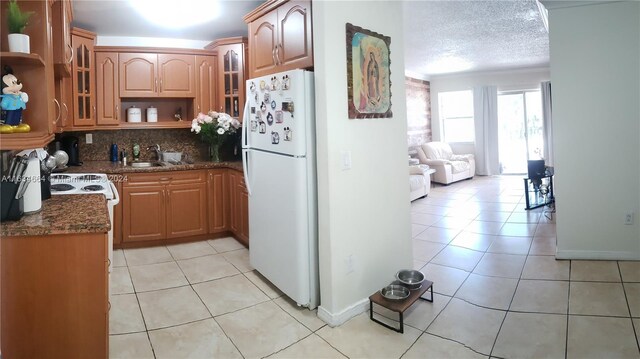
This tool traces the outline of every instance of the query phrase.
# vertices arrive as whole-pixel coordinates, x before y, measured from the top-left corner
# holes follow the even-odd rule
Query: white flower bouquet
[[[210,155],[213,161],[219,161],[218,154],[219,147],[224,141],[228,137],[236,133],[241,126],[241,123],[236,119],[225,113],[221,113],[210,111],[207,114],[199,113],[197,117],[192,120],[191,131],[201,136],[202,140],[210,144]]]

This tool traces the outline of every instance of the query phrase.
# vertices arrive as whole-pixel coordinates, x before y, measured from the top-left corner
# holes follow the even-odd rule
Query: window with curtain
[[[474,132],[473,92],[470,90],[464,91],[442,92],[438,94],[440,119],[443,127],[444,141],[449,143],[462,142],[474,142],[475,137]]]

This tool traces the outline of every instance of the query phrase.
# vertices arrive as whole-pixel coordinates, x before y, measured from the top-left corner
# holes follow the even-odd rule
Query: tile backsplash
[[[112,144],[117,144],[119,152],[126,149],[130,162],[133,158],[133,145],[136,143],[140,145],[140,160],[144,161],[155,160],[155,152],[146,149],[151,145],[159,144],[162,151],[174,151],[189,155],[196,161],[208,160],[208,145],[200,140],[200,136],[193,133],[188,129],[126,129],[122,130],[108,130],[77,132],[67,132],[56,136],[56,141],[69,135],[79,138],[80,161],[110,161],[110,149]],[[221,157],[225,160],[241,159],[238,150],[234,156],[234,141],[229,140],[221,149]],[[85,136],[88,132],[92,134],[92,144],[87,144]]]

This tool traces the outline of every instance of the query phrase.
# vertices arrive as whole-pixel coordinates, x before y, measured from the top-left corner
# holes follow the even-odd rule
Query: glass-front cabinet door
[[[93,77],[94,73],[93,53],[94,39],[91,39],[73,34],[72,41],[75,55],[73,61],[73,84],[74,106],[73,126],[90,126],[95,125],[95,113],[96,111],[94,97],[95,86]]]
[[[230,45],[223,45],[218,47],[219,72],[221,81],[220,82],[221,87],[218,92],[220,97],[219,102],[221,107],[219,110],[226,113],[235,118],[241,119],[244,102],[244,61],[243,57],[244,53],[244,44],[234,44]]]

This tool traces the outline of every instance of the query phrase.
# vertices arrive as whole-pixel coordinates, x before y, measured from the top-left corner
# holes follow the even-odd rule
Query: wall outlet
[[[626,214],[625,212],[624,224],[627,225],[633,225],[634,221],[634,212],[627,212]]]
[[[85,140],[86,144],[92,144],[93,142],[92,135],[91,133],[87,133],[85,136]]]
[[[346,274],[349,274],[355,271],[355,262],[354,257],[351,253],[346,259]]]

